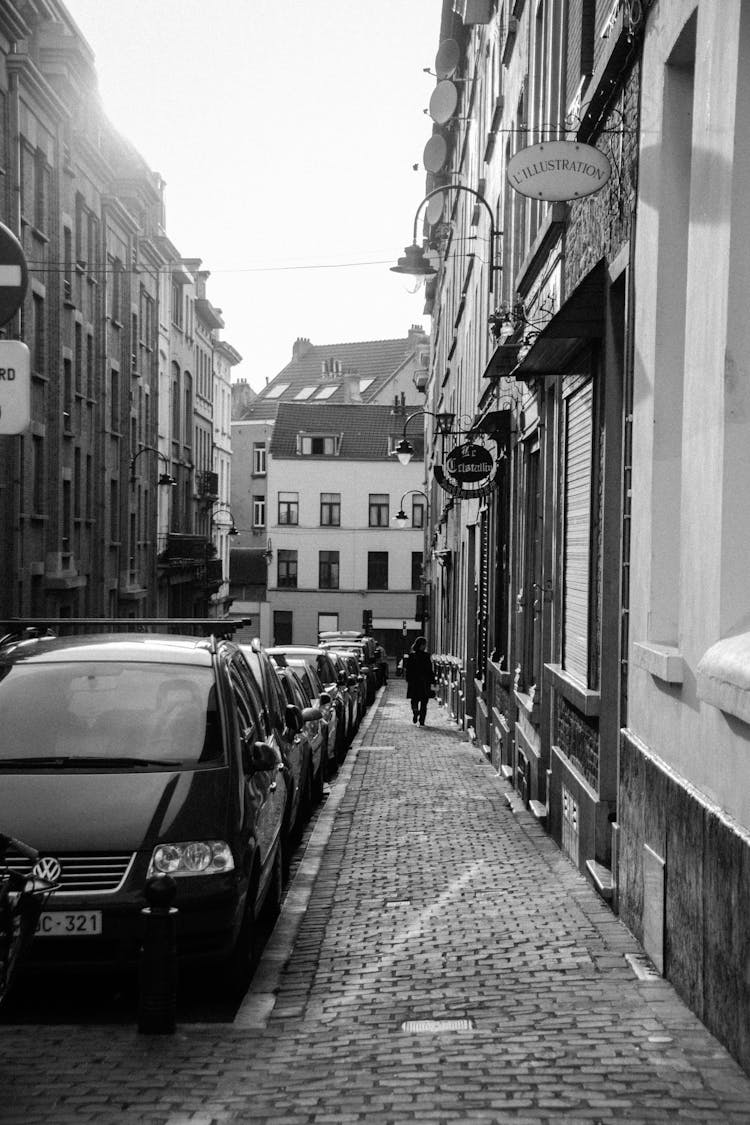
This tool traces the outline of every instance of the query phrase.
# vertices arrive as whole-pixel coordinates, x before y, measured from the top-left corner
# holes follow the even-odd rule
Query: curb
[[[249,988],[230,1026],[238,1030],[265,1030],[275,1006],[281,974],[292,953],[303,918],[306,913],[325,850],[329,841],[338,809],[346,794],[363,740],[377,712],[386,687],[378,689],[375,700],[366,714],[331,787],[330,795],[320,813],[294,878],[288,889],[279,917],[267,942]]]

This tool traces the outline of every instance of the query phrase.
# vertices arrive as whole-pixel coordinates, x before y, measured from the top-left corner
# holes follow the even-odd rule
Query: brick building
[[[2,336],[24,340],[32,351],[31,424],[24,434],[0,437],[0,545],[4,578],[0,591],[0,617],[104,616],[131,617],[204,612],[220,585],[213,528],[201,518],[197,471],[215,470],[213,352],[220,324],[184,260],[166,236],[162,180],[105,118],[98,97],[93,54],[61,2],[39,2],[0,6],[0,219],[21,241],[29,267],[29,285],[22,311],[2,329]],[[194,380],[200,350],[201,393],[196,400]]]

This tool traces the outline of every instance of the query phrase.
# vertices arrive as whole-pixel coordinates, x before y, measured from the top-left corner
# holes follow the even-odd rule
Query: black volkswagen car
[[[60,862],[61,883],[48,901],[29,960],[54,964],[124,966],[138,958],[146,880],[162,873],[175,878],[178,915],[178,953],[181,958],[223,962],[231,973],[246,974],[252,961],[257,917],[263,905],[279,905],[282,881],[282,843],[288,828],[288,800],[282,756],[249,667],[238,646],[221,639],[132,633],[28,640],[0,646],[0,827]]]

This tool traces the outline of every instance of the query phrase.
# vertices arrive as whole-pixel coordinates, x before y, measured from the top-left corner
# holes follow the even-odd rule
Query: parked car
[[[313,708],[321,713],[320,725],[323,736],[324,777],[329,778],[335,773],[338,765],[337,754],[337,746],[339,739],[339,726],[338,713],[330,695],[323,687],[314,663],[303,655],[299,656],[291,650],[285,652],[279,649],[271,648],[266,651],[278,666],[291,668],[299,679]]]
[[[270,656],[279,651],[289,659],[295,658],[304,660],[307,665],[315,671],[320,680],[325,692],[329,697],[336,716],[334,744],[328,747],[330,756],[332,751],[336,762],[342,761],[349,741],[347,701],[344,697],[339,671],[324,648],[317,646],[273,646],[267,650]]]
[[[65,966],[126,966],[137,962],[147,879],[163,874],[175,878],[178,956],[183,960],[221,963],[230,979],[246,982],[253,962],[258,917],[263,907],[278,911],[282,889],[282,845],[289,826],[289,795],[280,745],[245,657],[236,645],[216,637],[200,638],[138,633],[36,639],[0,645],[0,824],[5,833],[28,841],[61,866],[59,887],[51,895],[28,955],[31,963]]]
[[[353,728],[355,733],[366,712],[368,705],[367,699],[368,695],[367,674],[360,662],[357,651],[353,649],[337,648],[330,649],[344,669],[347,677],[347,691],[350,697],[353,715]]]
[[[301,737],[305,740],[309,749],[311,768],[310,805],[317,803],[322,799],[326,774],[327,730],[320,710],[314,707],[301,678],[296,670],[287,664],[274,663],[274,667],[288,704],[296,708],[302,723]]]
[[[377,690],[387,680],[387,662],[384,652],[371,636],[353,631],[327,631],[320,634],[320,645],[337,649],[343,648],[357,653],[358,659],[367,676],[367,705],[370,706],[374,701]]]
[[[290,807],[289,818],[290,832],[289,839],[284,841],[284,871],[288,872],[291,856],[290,843],[299,839],[312,805],[313,773],[310,747],[302,732],[305,721],[298,707],[288,703],[280,684],[272,661],[257,639],[249,645],[243,644],[239,645],[253,674],[263,702],[268,724],[275,732],[284,762],[288,769],[287,777]]]
[[[374,702],[378,688],[380,684],[379,668],[373,663],[368,662],[365,647],[356,640],[350,641],[339,641],[329,640],[321,643],[329,650],[344,655],[355,658],[357,669],[357,675],[362,677],[364,681],[364,700],[363,713]]]

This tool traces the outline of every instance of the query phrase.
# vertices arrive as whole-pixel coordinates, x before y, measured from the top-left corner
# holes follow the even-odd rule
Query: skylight
[[[337,389],[337,385],[322,387],[315,396],[316,399],[328,399],[334,394]]]
[[[290,384],[286,383],[282,383],[273,386],[267,389],[265,397],[268,398],[277,398],[289,388]]]
[[[374,378],[364,378],[359,380],[359,385],[360,393],[362,392],[374,382]]]
[[[299,390],[297,394],[294,396],[295,400],[304,400],[308,399],[312,395],[316,388],[315,386],[305,386]]]

